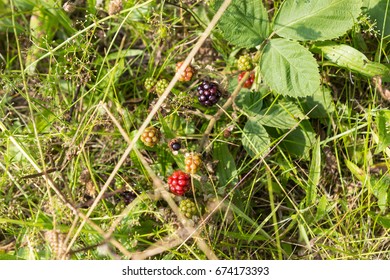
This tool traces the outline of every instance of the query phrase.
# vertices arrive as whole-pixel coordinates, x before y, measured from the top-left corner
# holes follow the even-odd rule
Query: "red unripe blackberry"
[[[159,141],[160,136],[159,132],[155,127],[151,126],[152,127],[147,127],[144,131],[141,136],[141,140],[144,144],[145,145],[151,147],[155,146]]]
[[[255,79],[255,74],[252,72],[248,78],[245,82],[243,86],[245,88],[251,88]],[[247,72],[243,72],[239,74],[238,79],[239,83],[241,81],[243,77],[246,73]]]
[[[170,192],[171,192],[176,195],[181,196],[183,195],[190,190],[191,186],[191,179],[189,175],[179,170],[178,171],[174,171],[172,175],[168,177],[168,183]]]
[[[211,106],[216,104],[219,100],[222,95],[218,88],[218,85],[212,82],[204,81],[198,86],[197,91],[197,93],[198,99],[201,104],[205,106]]]
[[[190,81],[192,78],[195,72],[194,68],[190,65],[188,65],[182,74],[179,78],[179,81]],[[182,66],[183,62],[183,61],[176,63],[176,72],[178,72],[179,68]]]

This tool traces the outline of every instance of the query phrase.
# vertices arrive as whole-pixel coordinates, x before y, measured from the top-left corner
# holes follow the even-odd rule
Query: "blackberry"
[[[144,84],[144,86],[147,91],[151,91],[155,85],[156,84],[156,80],[154,78],[148,77],[150,78],[146,78]]]
[[[168,87],[168,83],[169,84],[167,80],[165,79],[159,79],[161,80],[157,81],[155,90],[158,95],[162,95],[167,87]]]
[[[184,194],[190,190],[191,186],[191,179],[189,175],[179,170],[178,171],[174,171],[172,175],[168,177],[168,181],[169,189],[173,194],[180,196],[184,195]]]
[[[193,153],[186,153],[185,158],[185,166],[186,172],[193,174],[197,172],[202,162],[199,154]]]
[[[252,72],[251,72],[249,77],[248,78],[245,82],[243,86],[245,88],[251,88],[255,79],[255,74]],[[238,79],[239,83],[241,81],[243,77],[246,73],[247,72],[243,72],[239,74]]]
[[[197,91],[197,93],[198,99],[201,104],[205,106],[211,106],[216,104],[219,100],[222,95],[218,88],[218,85],[212,82],[204,81],[198,86]]]
[[[151,126],[152,127],[147,127],[144,131],[141,136],[141,140],[146,146],[151,147],[155,146],[159,141],[159,136],[160,136],[159,132],[156,128]]]
[[[237,66],[240,71],[248,71],[253,69],[253,64],[251,56],[249,54],[245,54],[245,55],[240,56],[237,62]]]
[[[192,200],[188,199],[183,199],[185,200],[180,201],[179,209],[187,218],[191,219],[196,213],[196,206],[194,202]]]
[[[169,146],[172,151],[177,152],[181,149],[181,144],[179,140],[175,139],[174,139],[169,142]]]
[[[194,68],[190,65],[188,65],[182,74],[179,78],[179,81],[183,81],[182,82],[186,81],[190,81],[192,78],[195,72]],[[183,61],[176,63],[176,72],[178,72],[179,68],[182,66],[183,62]]]

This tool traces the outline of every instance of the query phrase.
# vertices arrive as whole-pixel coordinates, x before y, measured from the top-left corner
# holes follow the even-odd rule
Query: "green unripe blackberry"
[[[253,69],[253,64],[251,56],[249,54],[245,54],[245,55],[240,56],[237,62],[237,66],[240,71],[248,71]]]
[[[155,90],[158,95],[162,95],[167,87],[168,87],[168,83],[169,84],[167,80],[165,79],[159,79],[161,80],[157,81],[156,85],[156,89]]]
[[[151,91],[155,85],[156,84],[156,80],[154,78],[150,77],[148,78],[146,78],[144,84],[144,86],[147,91]]]
[[[192,200],[188,199],[183,199],[185,200],[180,201],[180,205],[179,206],[180,210],[186,217],[190,219],[194,215],[198,212],[196,211],[196,207],[195,203]]]

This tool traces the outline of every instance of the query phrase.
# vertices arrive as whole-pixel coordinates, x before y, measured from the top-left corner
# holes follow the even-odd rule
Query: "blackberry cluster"
[[[187,218],[191,219],[193,215],[197,214],[196,213],[196,206],[194,202],[192,200],[188,199],[183,199],[185,200],[180,201],[179,209]]]
[[[191,186],[191,179],[189,175],[179,170],[175,171],[174,171],[172,175],[168,177],[168,183],[170,191],[174,194],[180,196],[184,195],[184,194],[190,190]]]
[[[159,132],[155,127],[151,126],[152,127],[147,127],[144,131],[141,136],[141,140],[144,144],[145,145],[149,147],[153,147],[154,146],[159,142],[160,136]]]
[[[219,100],[222,95],[218,88],[218,85],[212,82],[204,81],[198,86],[197,90],[197,94],[199,102],[203,105],[208,107],[216,104]]]

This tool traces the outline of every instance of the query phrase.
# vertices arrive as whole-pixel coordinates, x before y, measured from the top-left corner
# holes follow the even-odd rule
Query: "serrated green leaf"
[[[298,43],[284,39],[280,38],[270,40],[264,49],[264,50],[260,63],[260,69],[263,79],[270,88],[281,95],[286,95],[296,97],[300,97],[312,95],[319,90],[320,84],[320,77],[317,63],[312,54],[305,48]]]
[[[341,45],[331,42],[326,42],[322,43],[318,43],[310,49],[314,52],[321,54],[328,60],[343,68],[345,68],[349,70],[371,78],[375,76],[381,76],[383,81],[390,82],[390,69],[384,65],[376,62],[372,62],[362,53],[354,48],[350,46],[341,44]]]
[[[376,151],[376,153],[382,152],[383,151],[388,147],[390,146],[390,110],[381,110],[377,113],[376,120],[376,124],[377,126],[379,139],[378,144]]]
[[[237,171],[235,163],[234,158],[230,152],[227,144],[225,143],[216,141],[215,143],[214,141],[213,158],[214,160],[218,160],[217,173],[221,186],[225,186],[230,183],[234,185],[238,182]]]
[[[328,117],[330,113],[332,113],[335,109],[335,107],[331,93],[329,89],[325,87],[321,87],[316,93],[311,96],[308,96],[304,98],[300,98],[300,103],[305,113],[311,118],[324,118]]]
[[[249,48],[254,47],[262,43],[269,34],[269,23],[267,11],[266,11],[261,0],[248,0],[244,1],[240,0],[233,0],[219,21],[218,26],[222,32],[226,40],[232,44],[241,47]],[[219,8],[223,2],[222,0],[217,0],[215,3],[215,9]]]
[[[299,127],[289,133],[281,143],[281,146],[286,150],[293,155],[304,158],[305,159],[309,159],[310,151],[314,144],[315,143],[316,135],[311,125],[308,121],[309,120],[305,120],[301,122]]]
[[[298,106],[290,102],[286,101],[282,101],[278,103],[273,105],[272,106],[261,111],[259,115],[256,119],[259,123],[265,126],[278,128],[283,129],[289,129],[293,127],[301,120],[307,118],[301,111]]]
[[[251,117],[260,114],[263,105],[261,93],[257,92],[253,92],[248,90],[242,90],[236,99],[235,103],[239,109],[240,108],[247,116]]]
[[[267,152],[270,145],[270,140],[267,132],[263,126],[254,119],[249,119],[246,124],[243,130],[242,138],[242,142],[243,146],[250,156],[253,158],[259,155],[263,155]]]
[[[354,24],[361,11],[362,0],[286,0],[276,16],[274,29],[275,33],[284,38],[303,41],[310,40],[326,40],[336,38],[347,32]]]
[[[382,36],[389,36],[390,34],[390,9],[388,0],[365,0],[364,2],[363,0],[363,5],[366,9],[367,12],[370,17],[371,20],[376,22],[376,29],[384,35]]]

